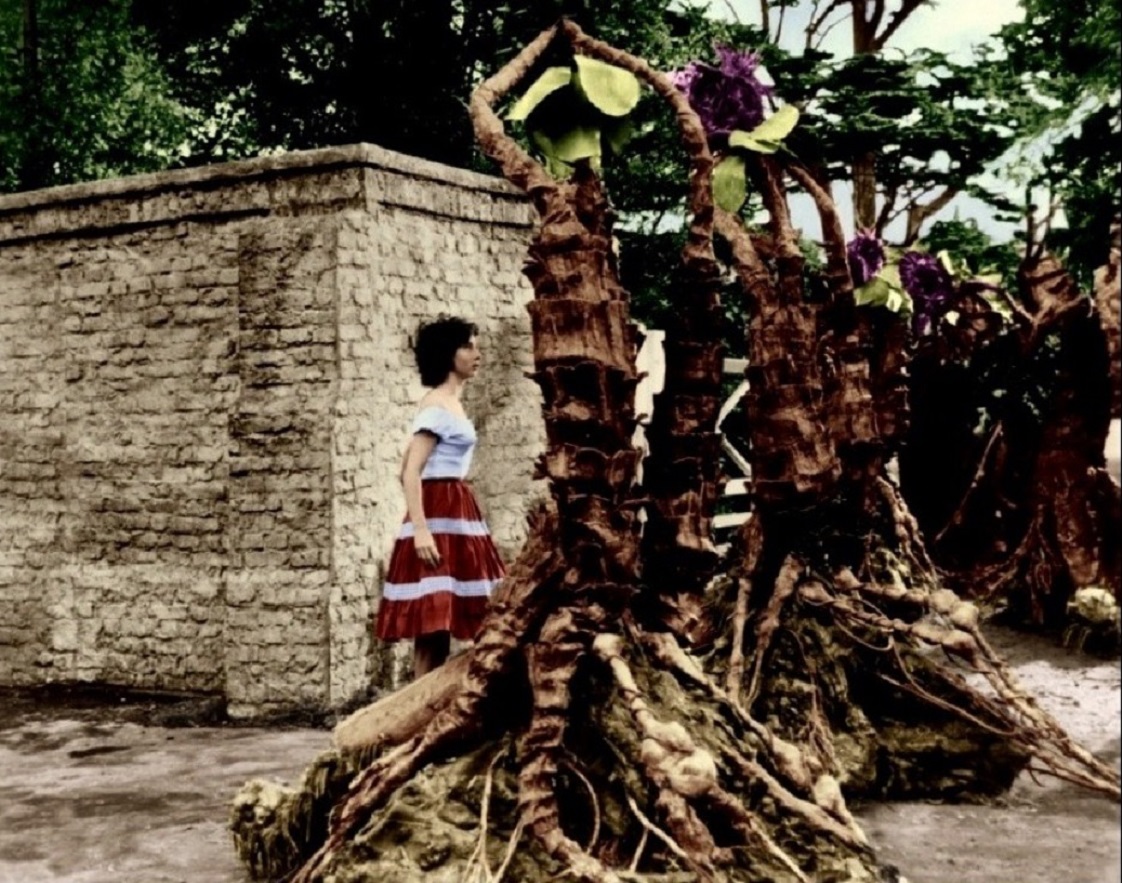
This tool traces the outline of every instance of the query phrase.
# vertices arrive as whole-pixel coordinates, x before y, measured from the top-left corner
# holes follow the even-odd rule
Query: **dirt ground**
[[[230,798],[246,779],[262,777],[291,782],[330,741],[323,727],[189,726],[188,722],[206,720],[214,711],[198,701],[168,705],[136,697],[89,697],[8,692],[0,694],[0,883],[241,883],[246,879],[235,859],[225,825]],[[897,866],[910,883],[1115,883],[1120,880],[1120,813],[1118,805],[1054,780],[1037,784],[1026,776],[998,805],[953,805],[919,802],[865,805],[857,814],[885,860]],[[1119,663],[1066,652],[1045,639],[991,628],[991,637],[1006,653],[1024,684],[1082,743],[1103,758],[1119,761],[1122,688]]]

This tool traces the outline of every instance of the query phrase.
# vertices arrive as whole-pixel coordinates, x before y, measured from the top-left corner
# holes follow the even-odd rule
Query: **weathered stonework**
[[[90,680],[144,688],[224,692],[233,716],[345,704],[386,673],[371,628],[384,567],[403,509],[397,475],[406,429],[421,389],[407,343],[419,320],[440,312],[459,313],[479,323],[486,364],[466,403],[481,435],[473,479],[501,550],[511,557],[522,539],[525,513],[537,491],[530,474],[542,442],[537,387],[524,376],[531,362],[526,283],[520,272],[532,219],[523,197],[498,180],[361,145],[0,197],[0,685]]]

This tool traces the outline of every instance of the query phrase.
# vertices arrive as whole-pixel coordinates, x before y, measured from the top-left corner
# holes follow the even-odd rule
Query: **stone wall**
[[[383,656],[369,635],[381,576],[403,508],[396,472],[415,400],[422,394],[407,343],[419,320],[443,311],[463,314],[478,322],[487,365],[467,395],[482,443],[472,476],[500,547],[510,557],[522,540],[525,510],[538,492],[529,477],[542,437],[536,386],[522,374],[531,366],[527,286],[520,273],[532,216],[522,197],[497,180],[361,145],[0,197],[0,684],[25,685],[56,681],[101,682],[150,689],[220,692],[239,717],[295,707],[339,707],[385,675]]]

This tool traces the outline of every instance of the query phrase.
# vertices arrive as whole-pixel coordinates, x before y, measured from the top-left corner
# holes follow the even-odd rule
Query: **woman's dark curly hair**
[[[416,335],[413,349],[422,384],[427,387],[435,387],[444,382],[453,369],[456,351],[470,343],[472,337],[478,333],[477,326],[461,318],[443,316],[420,325]]]

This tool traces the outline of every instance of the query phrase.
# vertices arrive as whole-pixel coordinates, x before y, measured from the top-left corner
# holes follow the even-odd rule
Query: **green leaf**
[[[601,154],[600,129],[586,125],[577,125],[552,138],[539,130],[532,131],[531,137],[547,157],[566,163],[573,163],[583,159],[594,158],[598,161]]]
[[[897,289],[892,289],[889,294],[884,305],[889,311],[896,313],[906,312],[910,313],[910,300],[906,300],[907,296],[905,293]],[[909,309],[904,309],[906,305]]]
[[[738,212],[747,197],[747,187],[745,161],[743,157],[734,154],[724,157],[713,170],[712,181],[714,200],[720,208],[733,213]]]
[[[769,154],[774,154],[780,149],[781,145],[777,142],[758,139],[745,132],[737,131],[733,131],[729,137],[729,144],[733,147],[740,147],[760,153]]]
[[[885,306],[893,289],[886,280],[878,276],[871,279],[854,291],[855,302],[857,306]]]
[[[765,154],[773,154],[782,148],[782,140],[794,129],[799,117],[799,111],[792,105],[786,105],[778,109],[773,115],[749,132],[737,130],[730,133],[729,140],[730,147],[739,147]]]
[[[859,306],[879,306],[895,313],[908,315],[912,312],[913,306],[911,298],[900,286],[898,268],[894,265],[886,265],[880,273],[854,291],[855,304]]]
[[[545,158],[545,166],[548,173],[554,178],[558,180],[566,180],[571,176],[574,171],[574,166],[546,155]]]
[[[577,55],[574,58],[577,70],[574,82],[590,103],[607,116],[617,117],[624,116],[634,109],[640,98],[640,84],[638,79],[630,72],[593,58]]]
[[[783,148],[782,141],[794,128],[799,118],[799,111],[792,105],[785,105],[776,111],[773,115],[749,132],[738,130],[731,132],[729,136],[729,147],[738,147],[766,154],[773,154]]]
[[[613,153],[620,154],[628,141],[632,138],[636,127],[634,121],[629,118],[609,120],[602,130],[602,140]]]
[[[534,109],[546,98],[558,90],[570,84],[573,79],[573,71],[567,67],[550,67],[539,77],[519,99],[506,115],[508,120],[517,121],[524,121]]]
[[[762,142],[778,142],[785,138],[795,127],[799,118],[799,111],[795,106],[788,104],[779,108],[768,118],[748,133],[750,137]]]

